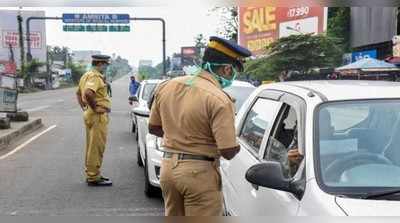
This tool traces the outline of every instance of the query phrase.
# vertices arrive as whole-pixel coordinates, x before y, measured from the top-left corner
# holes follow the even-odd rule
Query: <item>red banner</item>
[[[18,48],[19,46],[19,33],[15,31],[3,31],[2,34],[2,44],[3,48],[9,48],[9,47],[11,43],[12,48]],[[30,34],[31,48],[34,49],[40,49],[42,48],[41,33],[39,32],[31,32]],[[27,44],[26,40],[26,36],[24,33],[24,37],[25,43],[24,41],[25,47]]]
[[[0,59],[0,74],[13,75],[17,74],[16,73],[16,64],[12,62],[8,61],[1,61]]]
[[[240,44],[250,49],[254,55],[261,55],[265,53],[265,47],[277,39],[294,34],[304,33],[323,33],[326,20],[325,22],[327,16],[323,7],[294,7],[290,8],[286,7],[240,7],[239,12],[239,18],[240,22],[239,31],[239,36]]]

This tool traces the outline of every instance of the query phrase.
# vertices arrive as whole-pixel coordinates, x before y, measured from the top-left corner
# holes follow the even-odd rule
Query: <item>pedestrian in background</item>
[[[134,76],[131,76],[130,79],[131,81],[129,85],[129,90],[130,96],[132,96],[136,95],[138,88],[139,90],[140,83],[136,81]]]
[[[239,152],[240,147],[236,140],[234,123],[235,109],[231,98],[221,89],[230,86],[237,75],[243,68],[242,59],[251,55],[250,51],[230,41],[212,36],[204,54],[202,68],[193,69],[193,76],[183,76],[161,83],[155,94],[149,121],[149,132],[163,138],[163,144],[165,151],[161,166],[160,183],[165,203],[165,216],[215,216],[222,215],[223,200],[222,195],[222,186],[219,168],[219,160],[221,156],[226,159],[231,159]]]
[[[111,186],[113,181],[101,175],[100,171],[103,160],[103,155],[105,150],[107,135],[107,130],[109,119],[108,114],[111,108],[111,102],[107,90],[107,86],[105,78],[105,74],[108,66],[110,57],[103,55],[92,55],[92,69],[83,75],[80,80],[78,89],[76,93],[78,102],[84,112],[84,121],[86,129],[86,144],[85,167],[86,179],[88,186]]]

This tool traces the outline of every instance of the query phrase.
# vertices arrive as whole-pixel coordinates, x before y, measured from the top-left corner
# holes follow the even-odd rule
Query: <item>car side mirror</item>
[[[255,185],[283,191],[290,192],[296,194],[299,192],[293,188],[291,184],[291,180],[284,177],[282,168],[280,163],[271,161],[267,162],[261,163],[251,166],[247,171],[245,176],[247,181]]]
[[[138,100],[137,96],[130,96],[128,100],[134,102],[138,102]]]

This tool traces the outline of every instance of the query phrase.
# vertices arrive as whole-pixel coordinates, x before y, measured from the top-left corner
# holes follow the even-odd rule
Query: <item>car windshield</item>
[[[350,193],[360,193],[376,189],[390,187],[400,187],[400,100],[367,100],[365,101],[353,101],[329,103],[321,106],[317,113],[316,120],[317,124],[315,133],[318,158],[319,180],[326,187],[332,189],[338,189]]]
[[[144,101],[148,101],[149,100],[152,93],[155,89],[157,85],[158,84],[152,83],[149,83],[145,84],[143,91],[142,98]]]
[[[235,106],[236,112],[240,109],[244,102],[255,89],[256,88],[251,87],[239,86],[230,86],[232,87],[225,88],[224,91],[230,95],[230,96],[236,100],[235,102]]]

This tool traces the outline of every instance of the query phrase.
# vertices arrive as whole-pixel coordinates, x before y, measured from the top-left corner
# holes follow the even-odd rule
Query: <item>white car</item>
[[[400,84],[392,82],[366,81],[311,81],[307,82],[286,82],[261,86],[246,101],[237,115],[236,125],[238,141],[241,146],[240,152],[230,161],[225,160],[221,161],[225,210],[228,215],[251,216],[264,215],[268,216],[325,215],[345,216],[388,215],[400,215]],[[288,160],[288,150],[297,149],[304,158]]]
[[[131,124],[131,128],[130,126],[131,132],[135,132],[135,139],[138,140],[137,122],[137,118],[135,114],[134,113],[134,109],[139,108],[147,108],[147,101],[148,101],[150,97],[152,92],[153,92],[160,80],[145,80],[140,83],[139,89],[137,91],[136,96],[129,97],[129,99],[133,101],[133,104],[131,108],[130,114]]]
[[[151,134],[147,134],[146,140],[147,138],[146,148],[147,160],[147,165],[146,186],[149,190],[145,191],[154,192],[158,192],[153,188],[159,188],[160,186],[159,180],[160,174],[160,169],[162,157],[163,155],[162,140],[163,139]],[[234,81],[231,87],[225,88],[224,91],[230,95],[230,96],[235,99],[235,106],[238,111],[240,107],[247,98],[256,88],[252,85],[246,82],[240,81]],[[144,161],[146,158],[143,158]],[[143,152],[140,153],[143,154]]]
[[[137,164],[140,166],[144,166],[145,182],[145,194],[150,197],[155,196],[159,194],[159,187],[155,187],[149,180],[149,174],[153,174],[155,171],[149,171],[154,162],[151,158],[151,156],[154,151],[147,148],[147,141],[148,129],[148,119],[150,111],[148,107],[148,102],[152,95],[158,84],[165,80],[153,80],[146,80],[142,82],[139,92],[139,105],[132,109],[133,118],[135,121],[136,129],[137,149]],[[159,167],[157,171],[159,174]]]

